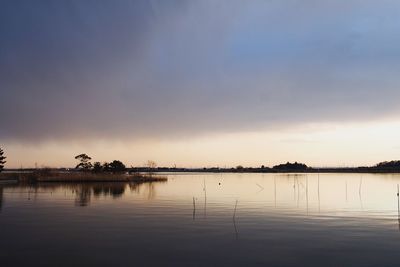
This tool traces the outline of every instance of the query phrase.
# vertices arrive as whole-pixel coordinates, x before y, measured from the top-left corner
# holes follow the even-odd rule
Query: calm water
[[[63,185],[52,184],[35,187],[12,185],[0,185],[0,266],[214,266],[400,266],[400,239],[397,191],[400,175],[320,174],[277,175],[271,174],[170,174],[168,182],[136,185],[109,184]]]

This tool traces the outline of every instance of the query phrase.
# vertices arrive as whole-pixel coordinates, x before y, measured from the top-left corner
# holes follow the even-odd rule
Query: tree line
[[[127,169],[124,163],[123,163],[119,160],[114,160],[110,162],[106,162],[102,163],[97,161],[93,163],[91,162],[92,158],[86,154],[80,154],[76,156],[75,155],[75,159],[79,161],[75,168],[84,171],[91,171],[95,173],[107,172],[118,173],[125,172]],[[152,161],[153,160],[148,160],[145,166],[146,171],[150,174],[155,170],[157,166],[156,162]]]
[[[91,162],[92,158],[86,154],[80,154],[74,157],[79,161],[75,168],[78,169],[85,171],[92,171],[96,173],[105,172],[119,173],[122,172],[126,171],[126,167],[122,162],[118,160],[114,160],[111,162],[106,162],[102,163],[97,161],[92,164]]]
[[[125,164],[118,160],[114,160],[110,162],[106,162],[102,163],[97,161],[93,163],[91,162],[92,158],[85,153],[75,156],[75,159],[79,161],[75,168],[84,171],[91,171],[96,173],[105,172],[118,173],[127,171]],[[259,168],[246,168],[240,165],[235,168],[227,169],[223,169],[227,171],[237,171],[242,172],[260,170],[264,172],[275,171],[313,171],[315,169],[302,163],[294,162],[295,163],[286,162],[288,163],[276,165],[270,168],[263,165]],[[400,160],[396,160],[392,161],[384,161],[370,167],[364,167],[342,168],[344,171],[348,170],[393,171],[400,171]],[[138,168],[151,173],[157,168],[157,164],[153,161],[149,160],[144,168]],[[4,154],[4,150],[0,146],[0,173],[4,170],[5,163],[7,158]],[[208,169],[204,168],[204,171],[218,171],[222,169],[218,168],[214,168]],[[337,170],[337,168],[318,168],[319,171],[328,170]],[[182,168],[185,170],[190,170],[188,169]]]

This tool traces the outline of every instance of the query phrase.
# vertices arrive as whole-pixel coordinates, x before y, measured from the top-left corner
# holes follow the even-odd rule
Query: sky
[[[76,165],[74,155],[87,152],[96,161],[122,160],[127,166],[141,166],[148,160],[154,160],[161,166],[199,167],[204,166],[268,166],[287,161],[300,161],[314,167],[372,165],[385,160],[399,159],[400,149],[400,106],[398,102],[400,95],[400,34],[400,1],[344,0],[328,1],[306,0],[219,0],[185,1],[141,0],[133,1],[79,0],[51,1],[5,0],[0,2],[0,144],[8,158],[7,168],[36,166],[68,167]]]

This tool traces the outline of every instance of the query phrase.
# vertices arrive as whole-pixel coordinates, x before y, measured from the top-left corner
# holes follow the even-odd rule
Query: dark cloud
[[[400,20],[396,11],[400,6],[397,1],[252,1],[152,1],[1,1],[0,9],[0,112],[2,119],[0,138],[27,141],[54,139],[109,138],[123,138],[175,136],[215,132],[251,130],[312,122],[377,119],[398,114],[397,99],[400,95],[398,73],[400,61]]]

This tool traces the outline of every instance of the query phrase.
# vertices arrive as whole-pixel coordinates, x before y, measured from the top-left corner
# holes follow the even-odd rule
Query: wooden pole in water
[[[276,209],[276,176],[274,176],[274,203]]]
[[[300,187],[299,182],[297,177],[296,176],[297,186],[297,209],[299,207],[300,195],[299,189]]]
[[[203,181],[204,185],[203,183],[204,198],[204,218],[206,218],[206,214],[207,202],[207,197],[206,186],[205,177]]]
[[[306,174],[306,198],[307,212],[307,216],[308,214],[308,177]]]
[[[195,214],[196,208],[195,203],[195,199],[193,196],[193,220],[195,220]]]
[[[235,218],[233,218],[233,222],[235,233],[235,239],[238,240],[238,232],[236,224],[236,222]]]
[[[236,216],[236,212],[238,200],[236,200],[234,211],[233,218],[234,220]]]
[[[361,209],[363,209],[362,196],[361,194],[362,180],[363,177],[361,176],[360,180],[359,191],[359,197],[360,201]]]
[[[397,202],[398,206],[398,216],[399,230],[400,232],[400,207],[399,192],[399,184],[397,184],[397,198],[398,202],[397,200],[398,204]]]
[[[236,201],[234,211],[233,218],[232,218],[235,231],[235,237],[237,241],[238,239],[238,233],[236,225],[236,219],[235,221],[236,216],[236,212],[238,201],[237,199]]]
[[[320,213],[320,176],[318,172],[318,210]]]

